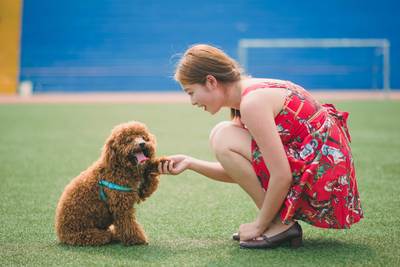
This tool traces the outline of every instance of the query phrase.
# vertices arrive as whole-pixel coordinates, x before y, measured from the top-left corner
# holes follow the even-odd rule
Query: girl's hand
[[[258,223],[256,220],[255,222],[249,223],[244,224],[240,225],[239,230],[239,234],[241,242],[242,241],[246,241],[251,240],[260,236],[263,234],[263,229],[260,228]]]
[[[192,160],[192,158],[186,155],[175,155],[171,156],[168,156],[166,162],[165,160],[164,165],[161,161],[158,167],[158,170],[160,174],[166,174],[177,175],[189,168],[189,166]]]

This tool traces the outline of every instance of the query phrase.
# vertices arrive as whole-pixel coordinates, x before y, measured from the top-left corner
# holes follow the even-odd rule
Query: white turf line
[[[64,94],[60,93],[36,94],[30,96],[8,95],[0,95],[0,104],[46,103],[186,103],[190,104],[190,99],[184,92],[163,92],[161,93],[153,92],[151,93],[90,93]],[[400,101],[400,90],[393,90],[388,94],[382,91],[316,91],[310,90],[311,94],[320,100],[395,100]]]

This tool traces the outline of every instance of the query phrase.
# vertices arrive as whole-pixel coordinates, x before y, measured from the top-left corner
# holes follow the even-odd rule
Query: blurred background
[[[62,92],[158,91],[176,91],[180,88],[172,79],[174,68],[180,54],[190,45],[196,43],[206,43],[218,46],[239,61],[239,43],[241,39],[328,38],[384,39],[390,42],[390,86],[392,90],[400,87],[400,11],[398,1],[392,0],[339,0],[331,1],[229,0],[213,1],[209,0],[197,1],[172,0],[168,1],[142,0],[40,0],[0,0],[0,94],[17,94],[23,83],[35,93]],[[384,87],[384,47],[353,47],[331,48],[311,47],[289,48],[253,48],[247,50],[246,71],[253,76],[292,80],[310,89],[356,89],[379,90]]]
[[[400,109],[400,1],[390,0],[212,0],[193,1],[173,0],[0,0],[0,266],[267,266],[400,266],[400,197],[400,125],[399,121]],[[229,118],[229,108],[213,116],[190,105],[189,98],[172,78],[180,54],[194,43],[207,43],[220,47],[244,65],[248,73],[254,76],[291,80],[309,89],[323,103],[325,99],[351,114],[348,121],[352,137],[352,151],[356,165],[358,184],[366,217],[350,231],[318,230],[303,222],[305,246],[296,251],[284,248],[258,253],[240,250],[230,237],[242,223],[254,220],[257,210],[245,192],[236,185],[212,182],[191,171],[176,176],[162,177],[158,191],[137,208],[138,218],[150,238],[150,246],[127,248],[118,244],[95,248],[59,246],[54,230],[54,216],[58,200],[68,182],[99,157],[105,140],[115,125],[132,120],[144,122],[158,139],[157,155],[187,154],[200,159],[215,160],[209,148],[208,135],[216,124]],[[391,97],[381,97],[385,83],[387,88],[392,88]],[[368,98],[352,99],[367,92]],[[332,99],[332,95],[345,95],[340,99]],[[309,46],[317,39],[319,45]]]

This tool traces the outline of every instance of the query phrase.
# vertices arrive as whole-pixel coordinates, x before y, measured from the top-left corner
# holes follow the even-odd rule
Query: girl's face
[[[191,104],[199,107],[212,114],[216,113],[220,110],[223,105],[223,98],[224,96],[222,90],[217,86],[217,82],[213,80],[211,81],[207,80],[204,85],[200,84],[191,84],[183,86],[185,92],[189,95],[191,100]]]

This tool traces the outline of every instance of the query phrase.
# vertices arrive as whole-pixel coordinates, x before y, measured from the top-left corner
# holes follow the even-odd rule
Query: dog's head
[[[133,121],[116,126],[107,140],[104,146],[102,156],[107,166],[114,168],[119,168],[136,170],[144,168],[149,161],[155,157],[156,142],[155,137],[150,133],[145,125],[139,122]]]

